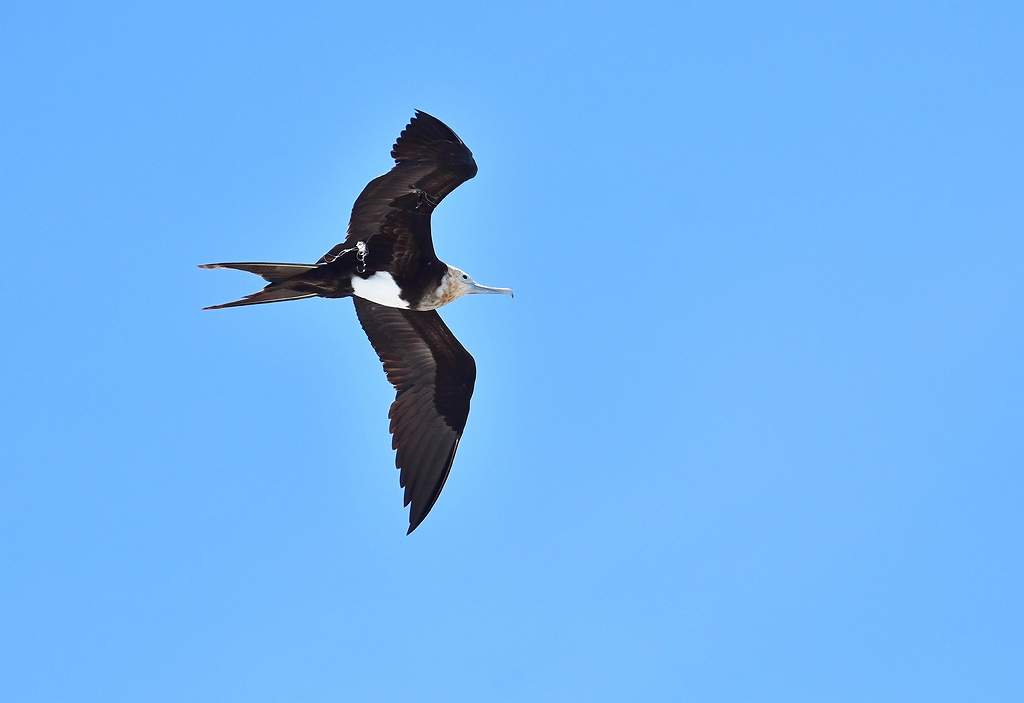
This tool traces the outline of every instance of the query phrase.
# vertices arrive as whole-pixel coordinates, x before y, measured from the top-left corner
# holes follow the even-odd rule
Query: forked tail
[[[318,267],[314,265],[281,263],[236,262],[200,265],[199,268],[208,269],[224,268],[245,271],[261,276],[270,283],[262,290],[235,301],[204,308],[206,310],[293,300],[311,297],[315,297],[317,293],[295,290],[288,286],[288,281]]]

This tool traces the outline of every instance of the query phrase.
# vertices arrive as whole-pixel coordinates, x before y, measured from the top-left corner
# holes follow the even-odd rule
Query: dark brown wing
[[[405,489],[405,506],[411,505],[409,534],[417,527],[431,510],[445,483],[467,420],[476,376],[476,362],[450,331],[436,311],[413,311],[381,306],[359,298],[353,298],[358,318],[398,394],[389,411],[393,448],[397,450],[396,465],[400,470],[400,483]]]
[[[331,262],[344,251],[355,246],[358,241],[368,242],[371,259],[368,263],[372,268],[389,270],[400,274],[421,265],[422,261],[436,259],[431,238],[429,216],[440,201],[461,184],[477,174],[477,166],[471,152],[454,132],[439,120],[421,111],[416,111],[415,115],[400,135],[391,152],[396,164],[390,172],[375,179],[366,186],[354,204],[346,240],[333,248],[318,263]],[[385,261],[393,252],[395,261]]]

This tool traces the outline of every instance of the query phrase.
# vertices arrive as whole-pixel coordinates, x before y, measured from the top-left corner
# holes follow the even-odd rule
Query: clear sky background
[[[79,3],[4,3],[0,9],[0,465],[0,700],[14,701],[1024,701],[1024,8],[1018,3],[549,3]],[[480,174],[449,197],[433,216],[437,253],[484,284],[514,287],[517,298],[472,297],[444,309],[443,317],[479,362],[474,408],[450,479],[431,516],[409,537],[385,418],[393,393],[347,301],[316,300],[203,313],[199,309],[258,289],[255,276],[195,267],[221,260],[313,261],[342,238],[353,199],[368,180],[390,168],[389,147],[418,107],[450,123],[476,154]]]

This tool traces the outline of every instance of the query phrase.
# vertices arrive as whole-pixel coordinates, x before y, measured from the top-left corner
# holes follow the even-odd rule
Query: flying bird
[[[476,376],[476,362],[448,328],[435,310],[468,294],[513,294],[512,290],[478,285],[466,272],[442,262],[435,253],[431,233],[431,213],[446,195],[477,174],[477,165],[470,150],[450,128],[433,116],[418,110],[390,151],[396,165],[387,173],[369,182],[354,203],[345,241],[328,251],[316,264],[241,262],[208,264],[199,267],[235,269],[259,275],[269,283],[261,290],[242,299],[204,309],[216,309],[317,297],[352,298],[359,321],[397,393],[389,412],[390,430],[406,506],[410,506],[408,535],[421,523],[436,502],[450,471],[468,417]]]

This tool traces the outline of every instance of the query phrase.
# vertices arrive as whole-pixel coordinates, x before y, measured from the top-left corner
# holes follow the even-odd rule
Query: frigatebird
[[[436,309],[468,294],[514,294],[510,289],[478,285],[468,274],[441,261],[435,254],[431,233],[431,213],[446,195],[477,174],[477,165],[470,150],[450,128],[436,118],[418,110],[390,151],[396,165],[387,173],[369,182],[354,203],[345,241],[332,248],[315,264],[244,262],[206,264],[199,268],[228,268],[257,274],[269,283],[260,291],[242,299],[204,309],[216,309],[317,297],[353,299],[357,317],[397,394],[388,414],[405,506],[410,506],[408,535],[422,522],[435,503],[448,477],[468,416],[476,375],[475,361],[440,318]]]

